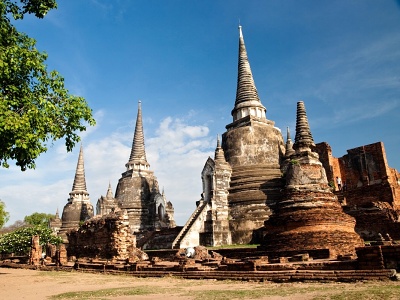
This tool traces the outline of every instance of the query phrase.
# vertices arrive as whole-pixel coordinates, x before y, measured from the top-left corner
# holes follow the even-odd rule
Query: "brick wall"
[[[400,176],[396,169],[389,168],[383,143],[379,142],[347,150],[347,154],[339,158],[333,157],[331,147],[325,142],[316,145],[316,150],[327,174],[328,181],[333,181],[338,191],[335,178],[340,177],[343,183],[343,191],[336,193],[339,199],[344,206],[344,211],[357,219],[356,232],[360,234],[364,239],[369,240],[377,237],[378,233],[384,234],[389,233],[393,239],[400,239],[400,224],[398,221],[400,214]]]
[[[79,229],[73,230],[67,233],[69,243],[67,247],[68,256],[96,258],[117,259],[126,259],[130,257],[135,249],[136,243],[135,237],[130,232],[129,221],[126,215],[117,215],[114,213],[109,213],[111,214],[101,217],[95,217],[85,222]]]

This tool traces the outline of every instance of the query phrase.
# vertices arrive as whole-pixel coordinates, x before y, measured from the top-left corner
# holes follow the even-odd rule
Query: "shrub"
[[[26,255],[30,252],[31,242],[32,236],[39,235],[40,237],[40,245],[44,246],[48,244],[58,245],[62,242],[62,238],[54,235],[51,229],[47,228],[43,226],[35,226],[29,227],[20,228],[14,231],[0,236],[0,253],[5,254],[9,254],[14,253],[18,255]]]

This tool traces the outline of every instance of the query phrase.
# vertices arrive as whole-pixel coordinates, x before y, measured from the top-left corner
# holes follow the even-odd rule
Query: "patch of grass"
[[[325,291],[327,289],[324,287],[320,287],[310,286],[302,288],[297,286],[297,287],[281,285],[265,285],[267,286],[262,286],[251,289],[246,289],[216,290],[192,291],[186,295],[191,296],[196,300],[220,300],[243,299],[257,299],[269,296],[289,297],[288,300],[292,296],[296,294],[303,294],[308,293]]]
[[[400,285],[376,285],[374,286],[367,286],[359,290],[348,291],[344,291],[334,294],[327,296],[319,296],[314,298],[313,300],[357,300],[361,299],[366,300],[394,300],[399,299],[400,289]]]
[[[231,245],[227,245],[212,247],[207,247],[208,250],[227,249],[238,248],[256,248],[260,245],[258,244],[235,244]]]
[[[139,287],[125,288],[114,288],[91,291],[68,292],[52,296],[49,298],[54,300],[59,299],[108,299],[108,297],[125,296],[145,295],[156,294],[161,294],[166,293],[171,291],[169,289],[153,287],[154,286],[137,286]]]
[[[211,279],[209,280],[191,280],[174,277],[165,277],[163,278],[136,278],[134,283],[139,285],[135,287],[128,283],[132,287],[127,287],[103,289],[97,289],[90,291],[84,291],[70,292],[57,295],[51,297],[52,300],[67,299],[87,299],[106,300],[114,297],[125,296],[154,295],[154,298],[162,298],[161,294],[168,295],[177,295],[195,300],[231,300],[258,299],[276,296],[285,299],[295,299],[299,298],[317,300],[384,300],[399,299],[400,291],[400,282],[381,282],[335,283],[278,283],[268,282],[262,283],[228,280],[220,281]],[[116,275],[104,275],[91,279],[91,282],[100,281],[99,287],[104,280],[117,279],[122,277],[113,277]],[[63,272],[55,272],[51,273],[45,272],[50,280],[53,275],[55,280],[59,275],[61,280],[67,280],[71,283],[68,278],[69,272],[64,278]],[[167,281],[167,284],[162,285],[162,281]],[[154,286],[150,280],[155,282]],[[127,279],[132,278],[128,275]]]

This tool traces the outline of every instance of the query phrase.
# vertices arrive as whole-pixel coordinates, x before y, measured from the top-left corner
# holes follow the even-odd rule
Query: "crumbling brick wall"
[[[67,247],[68,256],[95,258],[118,259],[129,259],[135,249],[136,243],[135,236],[130,233],[129,222],[127,215],[122,214],[118,215],[113,212],[108,215],[100,217],[95,217],[87,221],[77,229],[67,233],[69,243]]]
[[[376,143],[367,145],[347,150],[347,154],[340,158],[342,162],[341,168],[345,177],[341,179],[346,182],[348,189],[352,189],[365,186],[387,182],[390,172],[386,157],[386,153],[382,142],[378,142]]]
[[[395,239],[400,239],[400,223],[398,222],[400,215],[400,176],[397,170],[389,167],[386,157],[386,153],[382,142],[379,142],[347,150],[347,154],[339,158],[333,157],[331,147],[326,143],[320,143],[316,145],[316,150],[323,165],[326,171],[328,180],[335,182],[336,176],[342,178],[343,190],[338,195],[339,199],[344,206],[344,211],[352,216],[356,218],[356,232],[360,234],[364,239],[369,240],[377,237],[378,233],[384,234],[388,233]]]
[[[335,176],[339,176],[342,177],[340,169],[340,166],[339,159],[335,157],[333,157],[332,152],[332,150],[329,144],[325,142],[323,142],[316,144],[315,151],[316,152],[317,152],[319,156],[319,160],[320,160],[325,170],[328,182],[331,186],[331,183],[336,185]],[[337,185],[336,188],[337,190]]]
[[[335,177],[340,177],[347,190],[351,190],[376,184],[387,184],[397,190],[400,197],[400,190],[398,190],[399,174],[395,169],[389,167],[386,157],[386,153],[382,142],[379,142],[347,150],[347,154],[338,158],[332,157],[332,148],[325,142],[316,144],[316,152],[319,154],[319,158],[322,163],[327,175],[328,181],[334,181]],[[396,200],[392,197],[391,203]]]

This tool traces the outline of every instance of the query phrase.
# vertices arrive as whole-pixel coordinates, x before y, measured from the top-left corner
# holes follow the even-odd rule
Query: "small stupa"
[[[67,243],[66,234],[70,229],[78,228],[81,224],[83,222],[93,217],[93,207],[90,201],[89,194],[86,187],[85,172],[84,166],[83,149],[81,144],[74,180],[72,190],[69,194],[70,196],[66,205],[64,206],[61,219],[62,223],[59,234],[63,239]]]
[[[364,242],[355,231],[355,219],[343,212],[342,208],[336,196],[328,185],[326,174],[318,155],[314,150],[315,144],[309,126],[305,108],[303,101],[298,101],[297,106],[296,134],[293,148],[294,152],[290,157],[290,161],[286,173],[286,183],[281,200],[277,202],[273,213],[265,223],[265,234],[261,248],[267,251],[297,251],[323,249],[329,249],[329,255],[332,259],[340,255],[355,255],[355,248],[364,246]]]

